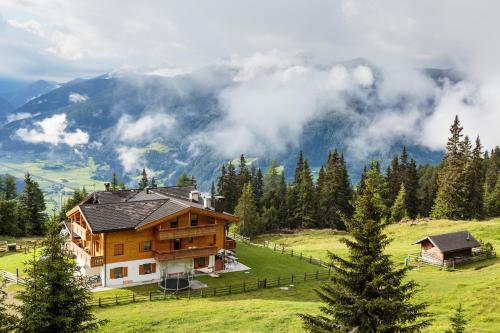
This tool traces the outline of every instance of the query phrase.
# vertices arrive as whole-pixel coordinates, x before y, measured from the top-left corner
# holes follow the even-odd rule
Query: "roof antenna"
[[[97,202],[97,198],[95,190],[93,193],[93,203],[95,204]]]
[[[467,236],[466,240],[467,239],[468,242],[470,239],[470,234],[468,231]]]

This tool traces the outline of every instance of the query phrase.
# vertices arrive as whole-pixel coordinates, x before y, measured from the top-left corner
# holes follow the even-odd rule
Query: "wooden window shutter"
[[[152,263],[151,272],[154,273],[156,272],[156,263]]]
[[[144,265],[139,265],[139,273],[140,275],[144,275]]]
[[[115,279],[115,269],[110,269],[110,277],[111,279]]]
[[[127,277],[128,275],[128,267],[123,267],[123,277]]]

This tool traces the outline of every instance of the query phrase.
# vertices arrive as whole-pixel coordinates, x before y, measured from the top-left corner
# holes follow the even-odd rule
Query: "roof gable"
[[[444,234],[428,236],[414,243],[414,244],[418,244],[424,242],[422,241],[428,240],[442,252],[446,252],[453,251],[470,248],[474,248],[480,246],[479,242],[467,231],[461,231],[457,232],[449,233]]]

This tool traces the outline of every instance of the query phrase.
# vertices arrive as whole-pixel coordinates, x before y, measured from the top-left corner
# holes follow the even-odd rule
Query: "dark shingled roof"
[[[428,236],[414,243],[414,244],[418,244],[424,242],[422,241],[428,240],[442,252],[447,252],[470,248],[474,248],[480,246],[479,242],[467,231],[460,231],[456,232],[443,234],[438,235]]]
[[[205,208],[201,199],[197,202],[189,201],[189,194],[196,188],[189,186],[184,187],[163,187],[150,189],[140,190],[98,191],[93,193],[86,198],[79,206],[85,218],[90,225],[93,232],[105,232],[136,229],[162,218],[176,213],[190,207],[213,211],[213,208]],[[222,213],[226,215],[233,216],[227,213]]]

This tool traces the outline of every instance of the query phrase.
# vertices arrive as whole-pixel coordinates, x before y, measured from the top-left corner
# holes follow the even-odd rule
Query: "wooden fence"
[[[299,251],[292,249],[288,249],[284,244],[280,244],[270,241],[266,240],[262,243],[257,243],[251,242],[249,238],[234,233],[230,233],[229,236],[233,238],[247,243],[256,246],[263,247],[267,248],[284,255],[288,255],[293,257],[297,257],[299,259],[324,268],[329,268],[329,263],[324,260],[316,258],[306,255]]]
[[[0,270],[0,275],[5,281],[23,285],[25,284],[25,281],[21,278],[20,278],[17,270],[16,269],[16,274],[2,270]]]
[[[107,297],[101,297],[93,299],[89,304],[100,307],[112,305],[126,304],[138,302],[185,298],[201,298],[225,296],[254,291],[261,289],[276,288],[280,287],[287,288],[292,288],[298,283],[310,281],[323,281],[328,279],[331,273],[331,270],[318,270],[315,272],[306,272],[298,274],[293,274],[286,276],[281,276],[270,278],[257,279],[249,281],[247,280],[237,284],[231,284],[222,286],[183,291],[174,293],[170,292],[152,291],[147,295],[140,295],[136,294]]]

